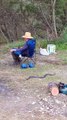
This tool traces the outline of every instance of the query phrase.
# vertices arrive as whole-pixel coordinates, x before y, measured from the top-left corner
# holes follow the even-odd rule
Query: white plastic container
[[[47,52],[50,54],[56,53],[56,45],[52,44],[48,44],[47,47]]]
[[[49,55],[49,54],[46,49],[42,48],[40,48],[40,54],[43,55],[47,55],[45,56]]]

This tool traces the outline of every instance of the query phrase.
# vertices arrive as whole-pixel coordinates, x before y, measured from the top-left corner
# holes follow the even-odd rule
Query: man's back
[[[35,51],[36,44],[36,40],[34,39],[30,39],[27,41],[28,51],[28,57],[32,57]]]

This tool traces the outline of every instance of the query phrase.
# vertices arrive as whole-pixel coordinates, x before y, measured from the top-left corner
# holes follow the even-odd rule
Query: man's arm
[[[18,50],[22,52],[28,49],[28,45],[26,44],[24,44],[24,46],[20,48],[17,49],[17,52]]]

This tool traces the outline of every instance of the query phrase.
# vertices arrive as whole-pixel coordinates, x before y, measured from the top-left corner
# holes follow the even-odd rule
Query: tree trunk
[[[53,22],[53,26],[56,39],[58,37],[56,25],[56,19],[55,10],[56,0],[52,1],[54,0],[51,0],[52,4],[52,10]]]

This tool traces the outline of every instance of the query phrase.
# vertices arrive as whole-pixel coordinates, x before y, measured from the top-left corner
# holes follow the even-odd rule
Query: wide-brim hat
[[[32,37],[30,32],[25,32],[25,35],[22,36],[22,38],[34,38]]]

